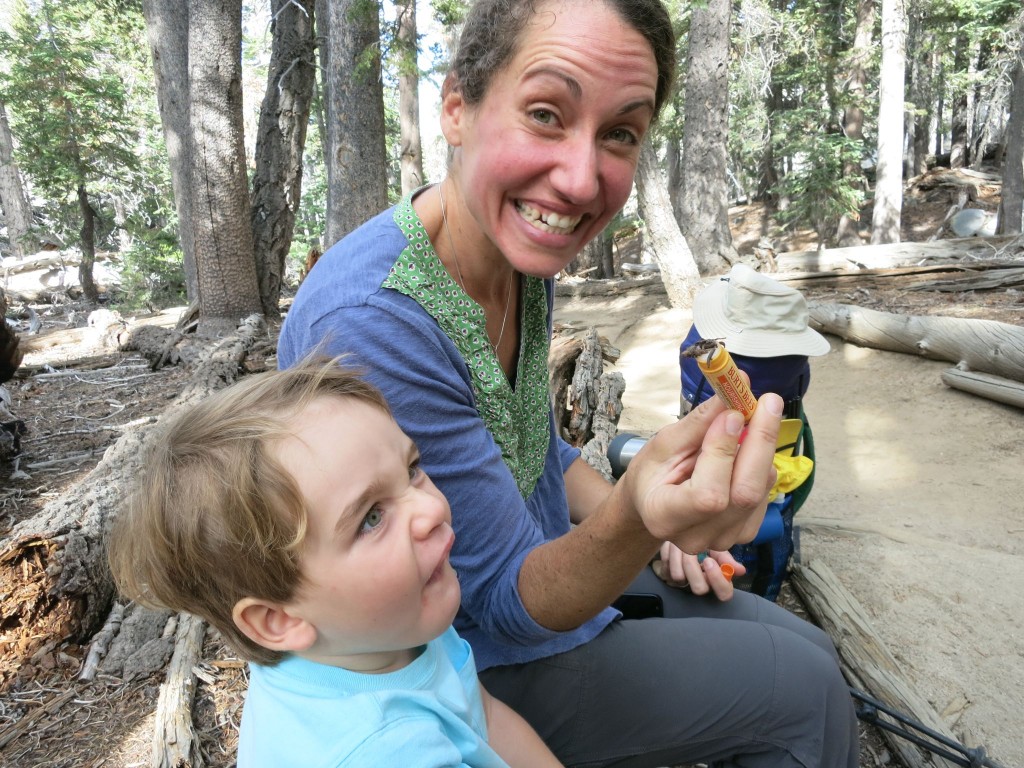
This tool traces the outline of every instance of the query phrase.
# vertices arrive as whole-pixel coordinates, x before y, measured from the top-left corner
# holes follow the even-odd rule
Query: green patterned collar
[[[549,343],[547,328],[547,303],[543,279],[523,276],[521,342],[515,389],[510,385],[486,333],[484,310],[451,277],[438,257],[412,204],[412,195],[408,195],[394,208],[394,221],[406,236],[409,244],[398,257],[383,285],[412,298],[433,318],[458,349],[469,370],[478,411],[502,452],[503,458],[513,475],[524,500],[531,494],[542,471],[548,446],[549,408],[547,362]]]

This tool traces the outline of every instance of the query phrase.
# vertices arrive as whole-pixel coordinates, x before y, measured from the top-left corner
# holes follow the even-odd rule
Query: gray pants
[[[831,639],[816,627],[762,598],[739,591],[726,603],[668,587],[647,568],[628,591],[661,594],[666,617],[616,621],[590,643],[571,651],[532,663],[491,668],[479,675],[488,691],[511,706],[529,721],[564,764],[581,768],[603,766],[643,768],[705,762],[749,768],[801,766],[805,768],[857,768],[859,754],[857,721],[848,688],[840,672]]]

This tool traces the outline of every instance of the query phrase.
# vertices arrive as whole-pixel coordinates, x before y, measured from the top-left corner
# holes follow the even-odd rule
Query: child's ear
[[[289,613],[286,607],[269,601],[248,597],[238,601],[234,607],[232,617],[239,630],[255,643],[270,650],[286,652],[300,652],[308,649],[316,641],[317,633],[315,627],[306,620]]]
[[[441,129],[447,143],[452,147],[460,146],[463,127],[463,122],[466,117],[467,106],[453,76],[450,72],[444,82],[442,89],[442,100],[440,117]]]

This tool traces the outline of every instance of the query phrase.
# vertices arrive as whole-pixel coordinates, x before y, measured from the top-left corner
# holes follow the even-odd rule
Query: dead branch
[[[192,706],[197,685],[193,668],[197,666],[201,658],[203,639],[206,625],[202,619],[188,614],[180,614],[174,650],[167,672],[167,678],[160,688],[153,739],[152,768],[202,768],[203,762],[192,717]]]
[[[112,601],[114,588],[106,560],[105,536],[132,479],[140,469],[141,458],[153,432],[151,422],[126,431],[85,478],[58,499],[46,505],[40,513],[16,525],[0,553],[0,608],[5,619],[0,638],[3,662],[0,668],[2,680],[51,637],[84,642],[102,625]],[[161,418],[189,407],[213,391],[231,384],[240,376],[246,355],[267,337],[263,318],[253,315],[239,326],[236,333],[206,347],[197,361],[189,383]]]
[[[111,641],[118,631],[124,618],[125,610],[125,604],[115,603],[102,629],[93,639],[85,662],[79,676],[80,680],[90,681],[94,678],[100,661],[105,655]]]
[[[986,320],[892,314],[845,304],[820,303],[809,305],[811,324],[818,331],[839,336],[858,345],[954,362],[961,368],[988,373],[1017,381],[1024,381],[1024,327]]]
[[[860,603],[841,583],[829,567],[819,559],[805,565],[794,564],[792,578],[794,586],[818,624],[831,636],[839,653],[844,673],[851,683],[897,711],[907,714],[943,736],[956,740],[946,724],[926,699],[917,693],[903,676],[899,664],[872,627]],[[933,768],[950,765],[945,761],[925,753],[906,739],[886,732],[884,736],[908,768]]]

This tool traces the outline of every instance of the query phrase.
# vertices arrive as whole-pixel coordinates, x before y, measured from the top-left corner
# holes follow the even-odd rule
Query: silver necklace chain
[[[461,271],[456,250],[449,226],[446,214],[446,206],[443,191],[443,182],[438,185],[441,206],[442,218],[446,234],[452,254],[459,283],[464,292],[469,296]],[[509,277],[505,307],[501,326],[497,342],[492,344],[496,355],[503,338],[510,304],[512,280],[516,270],[512,270]],[[488,342],[491,339],[488,333]]]

